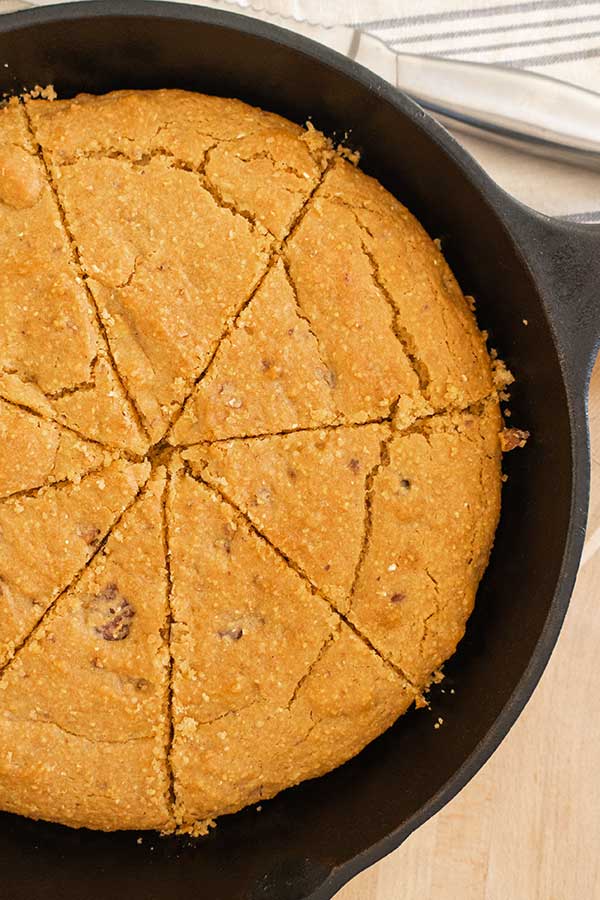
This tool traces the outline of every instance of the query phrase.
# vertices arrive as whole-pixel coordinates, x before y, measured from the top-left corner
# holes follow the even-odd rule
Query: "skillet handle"
[[[600,170],[600,136],[598,126],[600,115],[600,94],[535,72],[502,66],[431,56],[420,56],[401,53],[398,57],[398,85],[445,124],[461,131],[472,132],[527,151]]]
[[[564,372],[568,384],[574,391],[575,398],[587,398],[590,378],[600,347],[600,225],[587,225],[544,216],[520,205],[517,214],[510,224],[517,237],[539,286],[553,324],[562,359]]]

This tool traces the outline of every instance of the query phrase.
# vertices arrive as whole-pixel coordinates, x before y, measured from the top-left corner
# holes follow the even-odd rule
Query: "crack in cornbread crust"
[[[114,456],[100,445],[80,439],[53,421],[45,420],[0,399],[0,502],[10,497],[25,496],[46,485],[78,481],[86,475],[108,465]]]
[[[393,720],[415,699],[415,691],[392,669],[370,652],[325,600],[233,505],[183,468],[174,479],[169,509],[173,561],[175,666],[174,695],[174,747],[172,763],[175,776],[176,818],[181,829],[198,829],[198,823],[273,795],[285,786],[323,772],[362,748],[366,736],[356,725],[360,720],[372,737]],[[341,652],[344,660],[339,676],[334,668],[328,694],[313,705],[305,701]],[[203,602],[201,608],[190,602],[189,582],[200,569],[203,573]],[[321,752],[322,731],[335,728],[342,746],[333,745]],[[285,669],[270,665],[275,648],[289,660]],[[226,608],[219,603],[218,592],[224,589],[233,594]],[[218,659],[233,657],[225,669]],[[340,690],[345,698],[337,708]]]
[[[173,704],[173,689],[175,663],[172,636],[174,618],[172,601],[173,589],[173,576],[171,564],[171,548],[168,507],[173,473],[177,471],[177,466],[169,460],[164,468],[165,474],[165,482],[161,502],[161,520],[165,566],[167,581],[167,595],[166,642],[168,650],[167,691],[166,709],[167,713],[167,719],[165,727],[167,737],[166,741],[165,762],[168,778],[168,802],[169,816],[172,824],[167,830],[172,831],[175,827],[175,810],[176,806],[175,781],[172,758],[173,754],[174,727]]]
[[[81,479],[91,475],[95,475],[101,472],[107,467],[108,463],[102,462],[97,465],[87,469],[81,474],[75,473],[65,477],[47,480],[41,483],[28,488],[25,488],[8,493],[0,497],[0,502],[20,500],[27,498],[35,497],[42,491],[48,488],[60,488],[80,483]]]
[[[71,160],[65,161],[55,168],[59,173],[64,168],[75,166],[86,160],[96,160],[105,161],[112,160],[129,163],[134,167],[142,168],[146,167],[154,160],[161,160],[171,168],[190,173],[197,176],[204,190],[210,194],[216,205],[231,212],[236,216],[246,219],[253,228],[261,234],[275,240],[276,236],[264,225],[260,222],[252,211],[236,205],[224,198],[217,186],[210,181],[206,174],[206,167],[210,159],[210,153],[214,146],[208,149],[204,160],[200,165],[196,165],[192,162],[178,157],[167,149],[160,147],[137,158],[115,150],[102,151],[84,153]],[[122,287],[127,285],[135,273],[135,267],[126,280],[111,286],[115,287]],[[300,197],[304,196],[303,191],[294,192]]]
[[[488,561],[499,514],[501,416],[496,398],[475,405],[475,410],[434,415],[404,430],[392,430],[382,439],[379,458],[367,474],[363,499],[365,514],[360,549],[354,565],[351,590],[342,591],[316,570],[310,544],[296,543],[302,532],[300,522],[319,512],[313,495],[311,508],[294,512],[288,488],[283,493],[272,487],[280,474],[278,457],[265,455],[265,441],[232,442],[189,449],[182,453],[193,474],[211,486],[242,513],[264,539],[313,587],[375,651],[421,692],[425,690],[442,664],[455,650],[473,606],[476,589]],[[431,447],[431,435],[452,437],[455,445],[436,447],[437,456],[428,464],[414,484],[400,472],[394,458],[395,446],[421,438]],[[447,471],[442,494],[450,505],[442,517],[436,510],[419,512],[421,518],[411,519],[411,506],[406,507],[405,495],[421,495],[437,461],[443,459]],[[445,642],[429,622],[442,608],[440,589],[421,551],[421,544],[434,552],[432,559],[450,557],[441,567],[446,572],[443,599],[448,634]],[[323,509],[334,509],[340,488],[340,474],[332,471],[329,479],[325,470],[313,474],[318,485],[323,485]],[[415,587],[412,574],[423,562],[426,581],[434,586],[435,608],[421,612],[420,593],[429,594],[423,585]],[[406,574],[411,590],[402,585],[384,590],[385,603],[372,599],[381,593],[380,583],[393,583]],[[352,543],[344,530],[333,541],[347,557]],[[275,443],[312,437],[298,433],[266,441],[267,450]],[[419,663],[404,652],[416,633]],[[460,465],[466,442],[473,445],[475,458],[469,458],[465,468]],[[380,487],[386,472],[398,485]],[[470,548],[470,560],[459,555],[465,540]],[[327,485],[335,485],[336,501],[327,496]],[[474,467],[477,471],[478,485],[468,481]],[[282,466],[292,458],[287,451],[281,457]],[[430,547],[423,535],[433,528]],[[482,431],[474,440],[469,433],[471,428]],[[472,563],[474,570],[463,579],[463,573]],[[459,572],[454,580],[449,574],[454,567]],[[313,527],[305,529],[312,542]],[[301,458],[305,458],[310,445],[306,444]],[[336,523],[340,520],[339,510],[333,517]],[[438,517],[445,524],[437,528]],[[374,530],[377,543],[372,549]],[[419,536],[411,539],[415,528]],[[251,469],[256,473],[246,480]],[[324,439],[333,432],[323,432]],[[258,469],[252,468],[262,459]]]
[[[210,369],[195,389],[193,398],[179,420],[171,439],[179,445],[195,442],[198,437],[198,423],[203,422],[199,432],[203,440],[217,440],[244,434],[261,434],[287,427],[291,430],[336,419],[337,415],[333,402],[332,389],[326,366],[322,363],[317,342],[308,325],[297,313],[295,300],[282,263],[279,259],[267,274],[254,297],[240,314],[228,338],[221,343]]]
[[[150,467],[147,463],[132,464],[118,460],[107,467],[88,475],[78,484],[70,482],[38,489],[28,496],[5,500],[0,506],[0,530],[3,536],[0,546],[0,582],[1,596],[6,606],[0,633],[0,673],[18,655],[62,595],[76,583],[105,544],[114,528],[139,495],[149,475]],[[33,552],[28,553],[21,540],[23,530],[27,530]],[[47,523],[52,532],[47,538],[39,535],[41,523]],[[61,583],[53,585],[49,571],[60,570]],[[107,502],[106,497],[112,492],[113,496]]]
[[[240,442],[199,447],[182,454],[193,470],[244,510],[256,527],[289,558],[293,559],[311,581],[340,607],[351,590],[355,560],[360,556],[365,516],[365,496],[370,473],[380,462],[382,445],[390,436],[390,425],[384,424],[354,429],[339,428],[323,432],[306,432],[245,443]]]
[[[0,334],[0,393],[4,398],[31,408],[80,432],[81,410],[77,410],[77,396],[64,393],[89,380],[93,365],[106,393],[113,387],[91,318],[89,306],[78,284],[70,254],[60,234],[60,221],[42,164],[33,149],[22,107],[15,102],[0,110],[0,129],[17,132],[21,137],[20,155],[13,144],[0,150],[0,210],[3,269],[0,285],[0,305],[4,324]],[[94,415],[87,414],[88,433],[82,437],[110,441],[111,434]],[[122,426],[112,430],[115,444],[135,444],[135,438],[124,419]],[[118,408],[121,398],[115,394],[113,399],[95,398],[104,416]],[[56,381],[59,368],[62,380]]]
[[[194,414],[190,407],[193,403],[195,391],[209,373],[221,347],[234,331],[240,319],[264,285],[271,272],[280,264],[285,247],[300,226],[304,217],[309,209],[313,197],[325,177],[332,162],[331,158],[326,158],[323,169],[317,181],[313,186],[298,210],[281,242],[273,248],[262,276],[254,289],[232,319],[227,323],[219,341],[205,367],[196,380],[194,386],[173,418],[167,433],[167,439],[172,440],[173,444],[181,443],[181,432],[185,427],[185,417],[191,418],[191,423],[188,423],[189,434],[193,434]],[[286,278],[292,285],[287,268],[285,268]],[[184,425],[179,427],[179,421],[184,418]]]
[[[301,309],[310,322],[313,332],[318,335],[322,353],[332,374],[335,401],[344,422],[358,422],[388,414],[400,395],[401,407],[411,422],[417,415],[431,411],[420,390],[417,376],[394,327],[394,315],[389,303],[374,280],[371,263],[363,251],[361,233],[352,214],[322,198],[322,185],[299,229],[286,247],[286,260]],[[337,160],[325,177],[323,185],[339,165]]]
[[[370,425],[392,424],[396,433],[417,433],[422,429],[427,427],[427,423],[441,416],[464,412],[479,415],[487,402],[505,400],[507,396],[502,396],[498,389],[494,388],[491,392],[477,401],[466,405],[452,404],[435,412],[420,416],[407,425],[403,423],[403,418],[397,414],[397,400],[392,406],[391,410],[387,415],[355,423],[339,422],[334,422],[309,426],[298,426],[280,430],[246,434],[242,433],[222,438],[209,438],[191,443],[170,444],[172,449],[182,451],[196,447],[223,444],[239,441],[258,441],[274,437],[313,432],[326,432],[339,429],[353,430],[360,429]]]
[[[55,419],[52,409],[43,412],[24,402],[19,402],[3,395],[2,391],[3,385],[3,374],[0,370],[0,403],[6,407],[25,414],[33,420],[40,422],[44,426],[57,430],[61,435],[70,436],[73,442],[79,442],[86,447],[95,448],[97,452],[108,454],[114,459],[119,458],[133,462],[141,462],[146,458],[146,454],[132,452],[87,436],[81,432]],[[45,486],[51,482],[39,485],[40,487]],[[7,394],[13,394],[12,390],[8,390]]]
[[[348,424],[343,422],[320,425],[298,427],[272,432],[266,432],[255,434],[242,434],[234,436],[200,441],[190,444],[177,444],[172,448],[181,451],[202,446],[206,447],[240,441],[260,441],[275,437],[285,436],[295,434],[327,432],[343,429],[362,429],[369,426],[391,424],[393,420],[392,415],[387,416],[359,423]]]
[[[260,125],[260,135],[268,141],[284,141],[286,152],[301,151],[306,155],[302,160],[302,178],[292,173],[295,180],[304,184],[303,190],[297,183],[295,192],[296,199],[292,215],[287,217],[286,224],[272,229],[282,241],[292,229],[296,220],[301,214],[307,197],[318,185],[330,153],[325,140],[314,131],[305,131],[277,117],[228,101],[215,101],[218,105],[218,112],[230,115],[230,107],[241,110],[253,121],[255,126]],[[183,160],[182,149],[167,150],[163,142],[160,148],[148,147],[146,142],[150,139],[150,144],[157,131],[155,122],[153,130],[142,138],[133,151],[129,145],[130,137],[124,137],[126,150],[119,147],[106,148],[115,162],[133,157],[134,164],[143,167],[149,157],[151,163],[156,162],[162,157],[176,167],[191,173],[199,179],[199,183],[221,207],[250,221],[252,228],[258,228],[266,234],[271,222],[261,219],[259,202],[256,214],[243,206],[238,198],[225,197],[225,188],[231,183],[220,178],[215,161],[220,145],[204,146],[200,154]],[[78,167],[86,163],[86,150],[74,158],[68,147],[69,128],[66,139],[60,128],[60,117],[74,117],[74,130],[77,131],[77,118],[85,115],[88,98],[83,97],[79,103],[67,101],[52,105],[52,109],[46,104],[33,101],[27,105],[31,115],[36,121],[38,135],[58,174],[62,172],[61,189],[64,195],[68,168],[61,165],[64,158],[72,166]],[[129,103],[130,95],[125,92],[105,99],[97,112],[101,117],[108,107],[112,107],[112,111]],[[245,166],[273,159],[273,154],[254,153],[238,155],[234,158],[241,158]],[[181,113],[187,103],[197,107],[196,95],[188,95],[183,92],[175,92],[173,99]],[[152,116],[158,112],[164,95],[160,92],[143,96],[142,104],[153,107]],[[107,162],[107,157],[98,152],[98,148],[92,148],[92,155],[88,162]],[[237,135],[240,144],[253,137],[253,132]],[[273,261],[273,250],[266,261],[263,275],[267,272]],[[160,440],[164,435],[166,428],[160,433],[154,429],[152,436],[154,441]],[[168,418],[167,427],[177,416],[177,409]],[[196,379],[201,378],[206,366],[200,366],[200,372],[195,373]],[[110,326],[112,316],[105,310],[104,318]],[[113,289],[127,280],[129,275],[113,284]],[[277,189],[278,181],[271,189],[269,204],[273,204],[272,191]],[[138,126],[137,120],[118,127]],[[213,124],[221,129],[223,124],[216,117]],[[215,351],[223,338],[223,332],[213,347]],[[147,123],[141,122],[141,132],[147,131]],[[246,301],[234,312],[234,318],[246,304]],[[231,140],[224,140],[225,147],[236,142]],[[103,291],[94,290],[92,281],[92,289],[97,297]],[[225,316],[225,332],[230,323]],[[118,345],[114,344],[114,352],[118,357]],[[87,265],[88,275],[95,275]],[[183,398],[179,397],[176,402],[180,405]],[[254,285],[251,296],[258,285]],[[199,104],[205,103],[201,97]],[[221,136],[227,137],[221,130]],[[318,164],[314,158],[319,157]],[[130,383],[129,388],[131,394],[132,387]]]
[[[416,351],[414,338],[409,333],[400,323],[400,315],[392,296],[382,281],[378,264],[374,255],[367,246],[364,240],[361,240],[361,249],[369,261],[371,267],[373,280],[378,290],[391,307],[393,316],[393,330],[403,349],[417,377],[420,390],[424,397],[427,397],[429,387],[431,380],[430,374],[423,360],[419,358]],[[363,228],[357,214],[355,214],[356,222]]]
[[[178,208],[166,222],[164,244],[155,252],[149,250],[140,238],[136,247],[135,274],[122,284],[109,273],[93,270],[104,267],[101,257],[106,250],[99,245],[89,251],[87,265],[92,290],[99,304],[117,359],[131,392],[135,393],[154,442],[161,440],[195,382],[221,341],[223,322],[234,316],[260,282],[268,258],[270,242],[243,217],[218,204],[192,173],[154,164],[143,169],[148,221],[159,213],[162,187],[171,192]],[[190,232],[178,251],[175,247],[175,225],[179,213],[199,216],[198,226],[206,230],[208,244],[198,247],[195,232]],[[116,172],[123,194],[130,197],[139,188],[135,182],[142,177]],[[125,223],[114,232],[134,241],[138,240]],[[112,176],[108,169],[98,173],[98,186],[105,185]],[[79,214],[78,225],[81,234],[90,232],[90,224]],[[240,244],[240,259],[230,259],[232,246]],[[167,252],[169,241],[178,255],[169,260]],[[164,297],[169,298],[173,308],[168,310]],[[95,173],[90,172],[90,183],[94,183]],[[69,189],[63,176],[63,189]]]
[[[178,426],[180,421],[186,414],[194,398],[195,391],[209,372],[223,343],[231,335],[244,312],[250,305],[266,281],[271,271],[273,271],[280,261],[285,246],[300,226],[304,217],[309,209],[313,197],[325,177],[332,162],[331,158],[326,157],[323,168],[318,180],[313,186],[298,210],[280,244],[273,248],[262,276],[252,292],[230,322],[227,323],[218,343],[206,366],[197,378],[193,389],[188,395],[172,420],[166,436],[168,440],[175,444],[180,443],[178,436]]]
[[[81,283],[93,310],[97,329],[102,338],[110,363],[113,372],[123,391],[132,410],[135,420],[143,435],[148,439],[149,436],[145,427],[139,410],[134,400],[130,395],[115,362],[106,331],[96,300],[88,284],[83,267],[79,247],[75,241],[64,204],[43,147],[36,133],[35,125],[25,103],[23,109],[34,146],[38,148],[39,158],[45,170],[48,184],[52,191],[64,230]]]
[[[159,467],[110,531],[101,549],[53,605],[19,653],[4,670],[0,681],[2,741],[13,748],[7,758],[0,756],[0,784],[14,784],[8,796],[11,810],[39,816],[39,801],[50,787],[49,808],[69,825],[89,825],[91,816],[95,827],[111,831],[114,827],[140,826],[167,829],[171,820],[166,757],[168,730],[168,654],[165,628],[167,583],[160,514],[166,473]],[[81,804],[81,794],[109,789],[106,802],[90,810]],[[81,693],[75,705],[63,688],[65,678],[77,678]],[[35,748],[38,743],[47,751],[36,758]]]
[[[341,618],[335,625],[320,647],[315,657],[294,687],[289,700],[285,705],[289,712],[297,699],[304,685],[318,666],[326,653],[334,641],[339,637],[342,630],[343,624]]]
[[[0,668],[0,682],[4,674],[18,658],[21,652],[36,635],[37,631],[45,625],[47,619],[53,615],[55,608],[65,596],[75,588],[89,567],[93,565],[97,556],[104,554],[107,543],[126,515],[143,495],[150,479],[150,469],[146,466],[145,477],[134,496],[122,510],[102,536],[95,542],[93,551],[81,567],[51,602],[31,630],[27,634],[11,656]],[[43,488],[31,492],[30,497],[39,494],[43,494]],[[64,486],[53,484],[48,486],[53,489],[59,489]]]
[[[281,236],[290,217],[289,201],[280,196],[274,205],[272,189],[303,193],[299,185],[322,170],[327,143],[312,127],[306,130],[278,116],[249,106],[239,101],[174,90],[145,92],[117,91],[100,98],[82,94],[73,100],[52,103],[34,102],[30,105],[45,143],[54,146],[57,165],[67,165],[87,155],[97,155],[108,152],[119,153],[135,161],[154,152],[165,152],[197,169],[206,168],[211,179],[228,202],[256,209],[265,227]],[[267,203],[252,191],[252,183],[268,185],[271,190]]]
[[[349,610],[351,609],[353,597],[362,567],[370,545],[373,524],[372,505],[375,481],[381,469],[389,465],[390,461],[389,452],[389,446],[395,435],[394,429],[390,428],[387,434],[383,435],[380,442],[379,458],[368,472],[365,479],[364,492],[364,516],[362,538],[352,577],[352,583],[348,595]]]
[[[289,233],[275,250],[265,277],[233,322],[197,383],[196,389],[187,401],[172,430],[173,444],[189,444],[218,437],[237,437],[243,422],[247,424],[247,410],[252,404],[252,387],[259,389],[266,379],[276,377],[279,362],[284,377],[288,368],[291,378],[297,382],[304,381],[321,386],[321,396],[313,400],[321,405],[312,409],[308,400],[303,407],[297,403],[292,410],[277,410],[281,418],[277,433],[281,433],[284,422],[292,428],[308,421],[325,426],[339,422],[350,424],[375,419],[369,413],[351,406],[345,411],[336,398],[337,375],[329,360],[322,336],[304,307],[292,271],[296,233],[302,232],[304,219],[309,217],[330,171],[338,163],[334,157],[324,171],[320,181],[306,201]],[[274,279],[281,278],[281,273],[285,274],[298,319],[294,326],[288,312],[288,335],[305,325],[316,346],[311,375],[306,358],[303,369],[293,370],[293,361],[285,360],[278,348],[276,335],[269,335],[273,343],[260,361],[264,369],[262,373],[256,361],[241,357],[240,348],[244,346],[244,330],[254,318],[253,332],[265,311],[256,305],[268,303],[267,295]],[[384,320],[383,327],[390,326],[406,359],[420,384],[422,367],[409,349],[410,339],[398,323],[398,312],[377,274],[375,261],[361,238],[361,248],[369,262],[374,286],[391,310],[391,323]],[[411,395],[419,392],[419,385],[416,380],[408,391],[404,390],[400,397],[393,392],[382,405],[385,413],[377,419],[388,417],[393,408],[404,414],[406,423],[431,412],[431,406]],[[219,388],[219,396],[209,396],[214,410],[226,403],[240,410],[236,432],[234,425],[236,420],[232,410],[228,410],[230,422],[204,422],[207,416],[208,390]],[[225,387],[232,388],[231,377],[238,382],[234,397],[221,396]],[[274,431],[264,426],[265,413],[257,426],[260,432]],[[407,376],[407,370],[401,366],[396,375]],[[328,323],[324,318],[321,322],[321,330],[327,331]],[[329,397],[324,395],[323,380],[329,389]],[[332,408],[329,415],[322,413],[327,404]],[[277,385],[285,390],[283,377]],[[360,301],[355,311],[360,319]],[[314,265],[310,258],[305,261],[308,266]],[[397,346],[392,355],[399,355]],[[326,260],[323,268],[329,268]],[[272,310],[269,317],[274,320]]]
[[[246,524],[250,531],[276,554],[278,558],[284,562],[289,569],[298,575],[306,584],[312,595],[327,604],[332,614],[339,618],[370,651],[376,655],[386,666],[414,689],[418,690],[400,667],[391,660],[383,656],[368,637],[347,617],[338,604],[332,601],[314,582],[298,562],[289,556],[260,529],[246,511],[233,500],[222,488],[217,482],[210,482],[192,468],[186,458],[186,454],[182,454],[184,461],[184,471],[187,476],[205,487],[230,507]]]
[[[378,183],[342,159],[331,168],[316,198],[338,205],[352,214],[362,234],[363,249],[369,256],[377,284],[395,310],[402,326],[402,339],[408,340],[408,349],[415,362],[425,396],[435,412],[450,405],[469,405],[489,394],[493,386],[492,372],[483,337],[477,327],[472,309],[473,298],[465,299],[452,273],[437,246],[407,209]],[[440,353],[440,340],[444,341],[448,353]]]
[[[308,348],[306,365],[324,372],[325,393],[340,396],[339,377],[328,358],[336,339],[328,321],[314,320],[310,290],[295,277],[308,267],[320,268],[323,233],[338,220],[336,208],[343,210],[349,242],[354,248],[356,269],[344,269],[342,245],[329,258],[338,276],[353,289],[355,277],[364,285],[365,296],[374,297],[389,320],[389,330],[405,354],[410,389],[388,390],[375,416],[371,397],[363,409],[335,400],[326,415],[316,402],[307,403],[313,419],[299,418],[293,408],[287,421],[278,413],[249,436],[241,417],[223,431],[202,431],[202,440],[193,443],[195,453],[227,445],[267,445],[271,438],[293,436],[304,438],[349,433],[356,439],[372,431],[380,434],[368,466],[359,473],[362,486],[356,511],[357,554],[340,596],[331,597],[311,571],[306,574],[292,553],[287,556],[273,536],[251,527],[242,504],[236,513],[258,540],[264,538],[266,556],[283,564],[304,586],[314,607],[318,605],[336,624],[329,624],[304,659],[301,668],[274,704],[278,712],[268,719],[277,738],[281,727],[293,737],[290,753],[299,769],[266,783],[237,794],[217,785],[220,750],[213,759],[213,797],[196,806],[185,790],[176,791],[176,731],[188,726],[177,718],[174,673],[183,657],[170,625],[176,619],[172,599],[176,578],[171,569],[178,551],[173,556],[168,509],[171,488],[166,484],[161,501],[163,554],[166,562],[168,620],[165,640],[170,652],[166,706],[157,718],[164,727],[163,746],[170,789],[165,792],[165,806],[172,811],[165,829],[172,827],[174,810],[179,828],[197,833],[210,818],[271,795],[291,784],[329,769],[360,750],[359,745],[345,743],[343,733],[329,731],[332,720],[331,702],[323,717],[317,710],[326,698],[317,685],[337,698],[336,716],[348,701],[348,690],[335,694],[336,677],[352,668],[351,660],[361,658],[377,683],[385,671],[383,695],[390,707],[383,711],[370,696],[369,702],[381,717],[369,724],[360,740],[370,741],[414,700],[418,705],[439,664],[453,651],[459,629],[452,625],[450,637],[442,648],[438,618],[443,610],[445,583],[435,565],[425,564],[423,574],[430,587],[431,606],[414,618],[421,631],[415,636],[415,660],[381,638],[381,622],[366,615],[363,600],[369,578],[377,578],[373,561],[381,544],[380,505],[390,474],[398,469],[391,455],[400,436],[412,439],[422,437],[433,451],[440,434],[468,436],[457,422],[461,416],[485,417],[484,397],[496,403],[485,349],[477,334],[472,317],[445,264],[407,212],[380,187],[333,154],[322,137],[267,114],[234,103],[255,122],[261,118],[260,128],[246,128],[244,134],[213,132],[208,128],[188,134],[178,121],[155,121],[163,113],[155,108],[151,124],[140,115],[140,133],[128,131],[131,124],[137,127],[133,113],[123,126],[123,97],[130,112],[156,105],[157,97],[126,92],[107,98],[85,98],[54,104],[30,103],[26,105],[52,171],[44,175],[64,191],[60,176],[69,170],[67,177],[105,165],[108,172],[174,171],[173,178],[193,178],[220,209],[244,220],[250,229],[270,242],[261,276],[232,316],[224,320],[207,363],[185,391],[194,397],[219,377],[219,369],[227,370],[226,351],[248,324],[252,328],[258,320],[259,301],[270,284],[285,285],[291,300],[287,326],[297,330]],[[264,704],[271,702],[262,690],[257,698],[223,705],[220,712],[194,716],[194,729],[202,730],[203,752],[210,753],[224,738],[235,746],[235,733],[256,734],[256,717],[264,715]],[[85,377],[34,397],[34,385],[22,382],[14,389],[15,372],[0,374],[0,396],[7,393],[15,409],[30,405],[39,422],[56,422],[52,405],[81,395],[82,403],[93,382]],[[121,448],[120,459],[148,458],[157,474],[172,456],[173,479],[192,479],[179,468],[177,450],[188,441],[176,439],[186,398],[180,394],[160,427],[154,430],[147,458]],[[86,279],[99,310],[108,312],[102,294],[108,290],[124,292],[143,289],[149,272],[156,279],[151,256],[137,252],[112,281],[96,277]],[[477,472],[479,494],[487,491],[497,458],[495,449],[488,454],[489,472],[481,465]],[[269,143],[276,131],[289,153],[304,152],[301,163],[294,159],[288,164]],[[108,136],[103,145],[77,147],[82,134],[94,138],[95,118]],[[398,255],[402,257],[416,286],[414,290],[388,262]],[[81,133],[78,138],[73,123],[65,124],[73,108],[84,109],[88,124],[81,119]],[[426,341],[428,327],[444,348],[439,359],[431,359],[432,348]],[[237,626],[231,626],[221,639],[240,649],[246,644],[237,638]],[[254,361],[267,372],[282,365],[265,353]],[[278,201],[273,205],[269,193],[254,188],[277,179]],[[10,145],[34,157],[30,136]],[[428,325],[427,302],[432,301],[439,317],[435,327]],[[469,552],[475,558],[483,535],[472,533]],[[231,501],[205,485],[206,495],[224,505]],[[111,369],[110,360],[98,353],[91,360],[91,367],[102,364]],[[96,788],[85,793],[93,801],[109,797]],[[114,353],[114,368],[126,383],[118,353]],[[324,734],[336,749],[334,759],[323,745]],[[313,228],[314,242],[306,248],[306,229]],[[63,727],[63,737],[76,737],[78,731]],[[34,489],[24,489],[22,500],[33,499]],[[172,452],[164,443],[165,431],[175,446]],[[410,251],[407,261],[400,252],[403,241]],[[262,302],[265,323],[273,311]],[[305,381],[292,366],[289,378]],[[185,107],[190,96],[175,92]],[[307,766],[306,759],[317,754],[316,765]],[[481,553],[475,567],[479,572],[485,555]],[[68,484],[60,483],[50,490],[62,491]],[[64,139],[74,141],[74,147],[61,146]],[[43,628],[32,631],[32,645]],[[310,182],[310,192],[300,185],[302,180]],[[113,122],[107,130],[106,108]],[[417,313],[423,318],[425,333],[420,328]],[[75,235],[78,253],[84,243]],[[110,322],[103,316],[108,340]],[[116,822],[96,827],[123,827]],[[64,434],[77,434],[65,425]],[[91,441],[100,450],[105,442]],[[116,531],[111,526],[104,541]],[[432,252],[435,262],[423,257]],[[425,273],[419,281],[419,265]],[[241,348],[239,358],[248,357]]]
[[[58,280],[66,281],[63,290],[82,294],[81,300],[84,307],[80,314],[89,316],[90,339],[96,342],[96,352],[90,360],[88,370],[93,379],[85,378],[53,391],[39,387],[39,391],[59,420],[69,423],[76,420],[81,413],[79,390],[95,390],[94,401],[104,405],[104,415],[108,414],[109,409],[102,396],[104,392],[118,400],[119,375],[110,364],[110,349],[102,337],[101,323],[94,321],[95,305],[81,280],[77,249],[70,240],[67,222],[54,185],[25,108],[22,104],[11,103],[3,112],[4,116],[15,116],[22,121],[22,129],[28,133],[27,142],[29,149],[30,184],[35,174],[42,181],[35,196],[25,198],[15,208],[27,210],[42,201],[46,203],[46,216],[51,220],[58,215],[66,241],[61,248],[63,259],[63,269],[58,268]],[[130,442],[136,449],[140,448],[139,436],[132,431],[133,425],[128,423],[126,427]],[[102,424],[94,421],[93,426],[97,431],[91,437],[102,435]],[[59,226],[57,221],[48,221],[48,227]],[[21,399],[18,391],[8,399]],[[43,256],[39,261],[40,266],[44,266]],[[40,241],[48,240],[43,234]],[[41,396],[35,405],[38,409],[40,400]],[[64,351],[68,355],[68,345]],[[115,378],[115,388],[111,383]],[[70,310],[66,315],[72,315]]]
[[[376,256],[362,238],[360,242],[362,251],[369,261],[373,282],[392,310],[393,330],[403,349],[417,377],[420,390],[424,397],[428,399],[428,390],[431,379],[426,365],[416,352],[415,341],[412,335],[400,322],[400,313],[397,305],[389,290],[382,280],[380,269]],[[353,215],[358,227],[373,240],[375,236],[368,226],[362,222],[359,213],[359,209],[369,209],[369,207],[360,207],[354,206],[340,199],[337,195],[331,196],[322,184],[321,189],[323,197],[333,200],[335,204],[349,210]]]
[[[102,431],[97,426],[97,421],[81,419],[81,410],[76,404],[81,398],[76,385],[74,390],[60,391],[55,399],[51,400],[49,395],[44,393],[34,383],[22,380],[16,372],[0,368],[0,399],[7,403],[47,422],[52,422],[84,441],[95,444],[105,450],[117,453],[125,458],[134,459],[142,459],[147,449],[147,442],[143,441],[138,433],[134,434],[132,439],[123,439],[118,435],[113,435],[114,441],[107,436],[102,437]],[[100,370],[95,380],[95,401],[99,392],[112,399],[116,396],[112,379],[112,371],[106,357],[98,356],[96,365]],[[79,421],[80,428],[74,426],[73,421]],[[76,400],[75,404],[68,402],[71,399]],[[66,404],[61,404],[60,400],[67,400]]]
[[[501,457],[499,438],[502,417],[496,400],[485,402],[479,414],[463,413],[431,417],[420,428],[397,434],[388,446],[389,463],[377,473],[373,488],[371,542],[364,559],[348,613],[349,618],[366,632],[384,655],[402,668],[413,683],[427,684],[430,677],[454,651],[473,607],[476,590],[489,558],[500,509]]]
[[[296,311],[299,319],[305,323],[311,336],[314,340],[324,379],[330,388],[335,388],[333,373],[328,368],[325,354],[319,337],[313,329],[310,319],[303,310],[291,273],[289,260],[284,257],[282,259],[282,263],[285,276],[291,290]],[[339,410],[335,409],[335,418],[339,420],[340,416]]]

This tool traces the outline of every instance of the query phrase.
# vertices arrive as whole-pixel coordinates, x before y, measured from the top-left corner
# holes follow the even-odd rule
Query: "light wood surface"
[[[592,443],[592,491],[586,547],[571,605],[553,657],[528,706],[497,752],[476,777],[447,807],[409,838],[401,848],[344,887],[335,900],[600,900],[600,360],[595,366],[590,399]]]

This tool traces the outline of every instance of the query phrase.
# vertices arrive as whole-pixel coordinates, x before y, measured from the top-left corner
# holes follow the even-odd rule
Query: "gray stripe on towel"
[[[521,47],[532,47],[538,45],[544,46],[548,44],[567,42],[573,45],[579,40],[600,37],[600,30],[573,35],[557,36],[520,41],[500,43],[496,44],[471,46],[455,48],[450,48],[437,51],[427,51],[425,55],[432,57],[454,56],[472,53],[510,49]]]
[[[557,19],[551,19],[507,25],[503,25],[481,28],[468,29],[446,32],[432,32],[410,35],[389,40],[390,46],[427,41],[443,41],[492,34],[497,34],[516,31],[520,32],[531,29],[551,28],[575,24],[581,24],[600,20],[600,13],[594,15]]]
[[[529,12],[540,10],[571,8],[578,6],[596,5],[598,0],[529,0],[529,2],[524,2],[486,7],[473,8],[469,10],[450,10],[443,12],[414,15],[391,19],[373,20],[359,23],[355,26],[364,30],[378,30],[402,26],[423,24],[431,22],[452,21],[487,17],[502,14]]]
[[[551,65],[566,62],[600,57],[600,47],[578,50],[577,51],[562,53],[529,57],[503,62],[502,65],[513,67],[531,67]]]

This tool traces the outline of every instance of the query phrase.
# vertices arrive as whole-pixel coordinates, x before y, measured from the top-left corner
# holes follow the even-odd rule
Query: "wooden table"
[[[404,846],[350,883],[337,895],[336,900],[600,900],[600,360],[594,370],[590,401],[592,444],[592,492],[586,546],[573,599],[552,659],[528,706],[500,748],[473,781],[443,810],[408,839]]]

